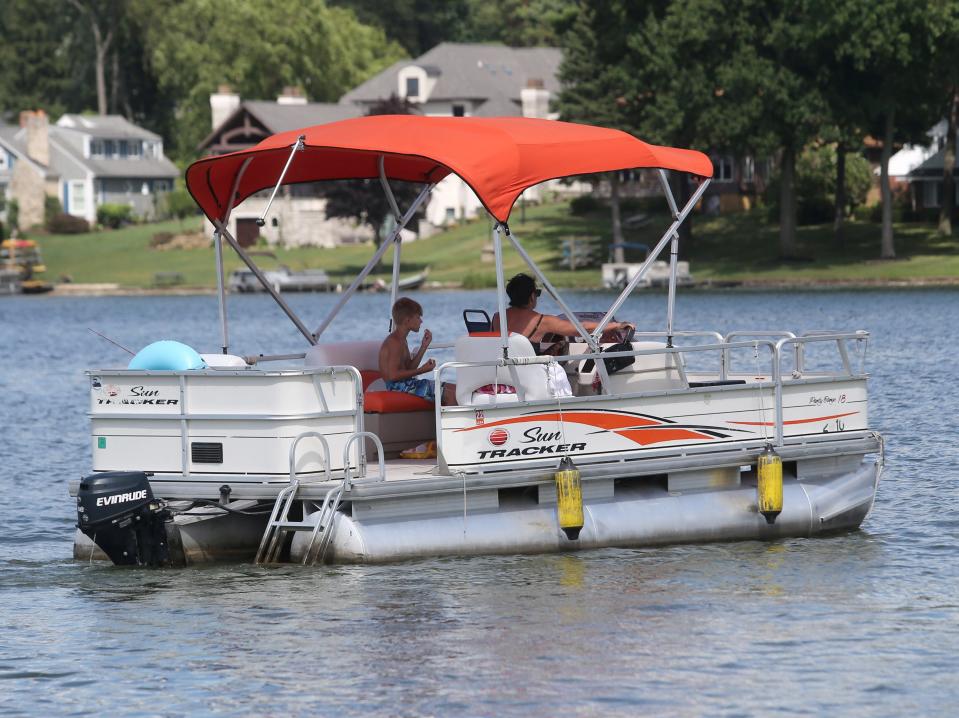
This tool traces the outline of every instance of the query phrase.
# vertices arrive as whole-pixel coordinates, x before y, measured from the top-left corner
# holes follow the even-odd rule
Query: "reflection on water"
[[[941,291],[683,295],[677,303],[678,326],[729,331],[736,329],[866,328],[874,333],[869,355],[872,424],[888,438],[888,463],[875,508],[861,530],[825,538],[600,551],[561,555],[436,559],[386,566],[305,567],[205,566],[176,571],[121,570],[69,560],[74,517],[65,481],[82,476],[89,466],[85,368],[121,365],[126,355],[86,330],[90,326],[133,348],[168,337],[214,352],[218,345],[216,305],[209,297],[131,298],[11,298],[0,301],[0,341],[5,348],[1,381],[5,454],[0,493],[0,714],[131,714],[541,715],[736,714],[949,715],[959,694],[954,681],[959,653],[957,428],[949,413],[959,398],[951,373],[953,342],[916,342],[915,337],[941,337],[959,314],[959,293]],[[265,297],[230,298],[231,336],[237,353],[302,351],[297,334]],[[437,342],[460,334],[462,308],[494,308],[490,293],[419,293]],[[357,339],[386,333],[386,298],[360,295],[331,330],[338,339]],[[630,300],[620,314],[651,330],[664,324],[664,297],[644,295]],[[315,327],[336,297],[305,295],[288,299]],[[610,297],[586,293],[574,297],[577,309],[603,309]]]

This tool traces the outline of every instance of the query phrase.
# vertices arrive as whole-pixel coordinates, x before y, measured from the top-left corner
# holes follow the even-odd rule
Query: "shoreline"
[[[941,277],[903,280],[808,280],[796,281],[774,280],[709,280],[682,287],[683,292],[746,291],[759,291],[782,290],[805,291],[894,289],[959,288],[959,277]],[[55,284],[54,289],[42,296],[193,296],[197,295],[216,296],[216,289],[209,287],[174,287],[154,288],[132,287],[109,283],[85,284],[77,283]],[[421,291],[436,291],[463,290],[462,285],[453,283],[435,283],[423,287]],[[665,287],[651,288],[637,288],[637,292],[663,292]],[[597,287],[578,287],[576,291],[612,291]]]

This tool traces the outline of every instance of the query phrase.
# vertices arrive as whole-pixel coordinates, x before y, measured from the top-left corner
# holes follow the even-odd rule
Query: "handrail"
[[[368,438],[372,439],[377,449],[380,475],[380,481],[384,481],[386,476],[385,468],[384,451],[381,440],[375,433],[367,431],[359,431],[353,433],[348,439],[344,447],[344,490],[348,492],[351,488],[353,480],[351,474],[349,463],[349,452],[352,445],[356,439],[363,438]],[[362,452],[365,458],[365,446]]]
[[[797,336],[793,332],[773,330],[736,330],[726,334],[722,339],[723,343],[729,343],[735,337],[752,337],[757,338],[762,337],[766,338],[793,337]],[[720,380],[727,380],[728,374],[731,363],[731,359],[728,351],[723,351],[721,359],[721,369]],[[797,371],[800,364],[799,348],[797,346],[795,359]]]
[[[649,349],[556,356],[534,357],[511,357],[472,362],[452,361],[443,363],[434,369],[433,376],[437,386],[441,386],[442,372],[461,367],[498,367],[545,364],[555,361],[579,360],[637,356],[673,355],[675,365],[681,363],[677,355],[700,352],[719,351],[722,357],[727,357],[730,349],[751,348],[757,350],[761,346],[770,350],[772,366],[770,382],[774,391],[774,410],[775,445],[782,446],[784,441],[783,430],[784,413],[783,400],[783,378],[781,364],[782,351],[789,345],[794,345],[797,369],[801,368],[802,348],[808,343],[836,341],[844,364],[845,376],[854,377],[861,376],[862,370],[857,374],[853,369],[843,342],[850,340],[868,341],[869,333],[861,330],[852,333],[832,334],[811,333],[803,336],[797,336],[791,332],[779,331],[733,332],[723,337],[713,332],[676,332],[673,336],[719,336],[721,341],[716,344],[673,347],[666,346]],[[435,410],[438,451],[442,456],[442,414],[445,408],[437,401]],[[729,341],[730,336],[734,337],[743,334],[753,336],[781,337],[775,342],[768,339]],[[721,364],[721,378],[725,380],[728,368],[728,360],[722,359]],[[638,336],[656,336],[659,332],[644,332]],[[759,391],[763,391],[765,382],[761,382],[755,386]],[[684,382],[688,389],[688,381],[684,377]]]
[[[804,372],[804,353],[803,348],[808,344],[835,341],[847,376],[853,376],[864,374],[864,358],[857,374],[853,370],[845,343],[847,341],[854,340],[869,343],[869,332],[861,330],[850,333],[821,334],[811,333],[781,339],[777,344],[777,350],[781,351],[786,344],[796,344],[797,362],[796,371]],[[841,373],[834,376],[843,376]]]
[[[295,454],[296,448],[301,439],[310,437],[318,439],[323,447],[325,456],[325,460],[324,464],[325,468],[326,480],[331,482],[332,478],[330,463],[330,452],[329,445],[325,437],[318,432],[312,431],[306,431],[297,435],[291,445],[289,453],[290,479],[291,484],[296,480],[295,461]]]

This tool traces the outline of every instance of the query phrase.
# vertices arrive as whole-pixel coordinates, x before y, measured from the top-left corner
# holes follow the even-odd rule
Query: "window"
[[[8,165],[7,160],[7,155],[5,151],[0,150],[0,169],[6,169]]]
[[[406,89],[405,96],[411,99],[415,99],[419,97],[419,78],[413,77],[408,77],[406,80]]]
[[[124,159],[128,157],[128,144],[126,140],[120,140],[117,142],[119,150],[119,156]]]
[[[133,158],[137,158],[141,157],[142,153],[142,143],[138,140],[133,140],[128,142],[129,155]]]
[[[715,180],[718,182],[729,182],[733,181],[734,173],[734,167],[732,158],[728,156],[723,156],[716,159],[714,163]]]
[[[116,142],[113,140],[103,140],[103,153],[104,157],[108,158],[112,158],[116,153]]]
[[[465,114],[465,109],[464,105],[457,104],[452,106],[452,115],[455,117],[463,117]]]
[[[451,223],[455,221],[455,207],[446,207],[445,210],[445,223]]]
[[[73,215],[81,215],[85,214],[87,210],[86,189],[86,185],[84,181],[71,181],[69,184],[69,213]]]
[[[751,182],[754,180],[755,172],[755,166],[754,159],[750,156],[748,156],[743,159],[742,168],[742,180],[745,182]]]

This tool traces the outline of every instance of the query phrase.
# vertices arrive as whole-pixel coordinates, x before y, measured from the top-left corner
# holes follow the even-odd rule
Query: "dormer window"
[[[406,77],[406,87],[405,96],[409,99],[415,99],[419,98],[419,78],[415,77]]]

